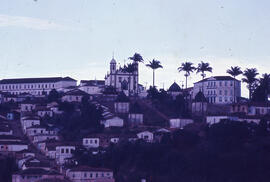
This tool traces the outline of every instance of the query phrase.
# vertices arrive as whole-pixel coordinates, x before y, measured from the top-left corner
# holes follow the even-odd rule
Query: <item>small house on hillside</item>
[[[129,105],[130,107],[129,99],[122,91],[117,97],[114,104],[115,112],[116,113],[128,113],[129,111]]]
[[[133,104],[132,103],[130,110],[129,117],[128,115],[129,123],[129,124],[133,126],[135,125],[139,125],[143,124],[143,114],[142,109],[138,103],[137,102]]]
[[[82,102],[82,98],[85,97],[89,97],[90,95],[83,91],[78,89],[74,89],[74,90],[69,91],[64,94],[61,100],[63,101],[61,102]]]
[[[196,94],[195,98],[192,103],[192,113],[199,113],[206,112],[207,110],[207,106],[208,102],[206,98],[202,92],[201,91]]]

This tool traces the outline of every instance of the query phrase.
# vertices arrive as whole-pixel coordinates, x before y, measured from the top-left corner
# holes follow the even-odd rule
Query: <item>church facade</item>
[[[134,70],[131,72],[129,72],[123,68],[119,66],[120,67],[117,67],[117,63],[115,59],[113,58],[110,63],[110,70],[105,77],[105,86],[110,86],[114,87],[117,91],[122,91],[126,94],[128,95],[129,93],[132,95],[138,93],[138,63],[134,62],[132,63],[134,67]]]

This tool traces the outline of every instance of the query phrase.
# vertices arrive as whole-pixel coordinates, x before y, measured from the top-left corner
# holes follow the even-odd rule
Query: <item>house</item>
[[[50,140],[59,140],[59,136],[58,135],[44,134],[38,134],[33,136],[33,141],[32,139],[33,143],[43,142],[41,141]]]
[[[39,180],[46,179],[64,179],[64,176],[61,174],[53,170],[47,170],[39,168],[29,168],[31,169],[22,170],[13,174],[12,177],[12,182],[35,182]]]
[[[0,152],[3,153],[14,152],[18,152],[23,150],[28,149],[28,147],[27,143],[15,141],[0,141]]]
[[[114,144],[118,143],[120,139],[120,136],[116,134],[93,134],[83,138],[82,144],[85,148],[89,149],[92,148],[107,147],[111,144],[113,143]]]
[[[83,138],[82,144],[85,148],[89,149],[90,148],[96,148],[100,147],[100,135],[96,135],[92,134],[94,135],[90,135],[88,136]]]
[[[22,117],[21,119],[21,123],[22,127],[24,133],[26,133],[26,129],[35,125],[40,125],[40,121],[39,117],[31,116],[28,117],[27,115],[26,117]]]
[[[20,104],[20,111],[23,112],[31,112],[35,110],[37,105],[37,103],[32,100],[28,100],[30,101],[25,101],[21,103]]]
[[[9,124],[0,123],[0,135],[12,135],[13,134],[13,130],[11,128]]]
[[[177,99],[175,98],[180,94],[182,94],[182,91],[179,85],[175,82],[169,87],[169,88],[167,92],[168,92],[168,94],[172,96],[173,99]]]
[[[108,117],[101,121],[101,124],[103,124],[105,128],[112,127],[123,127],[124,125],[124,120],[116,116],[111,116],[113,117]]]
[[[18,152],[16,152],[16,156],[19,158],[27,158],[27,157],[31,158],[35,157],[35,153],[29,150],[30,149],[26,149]]]
[[[51,168],[50,163],[38,160],[34,159],[36,158],[31,158],[27,160],[23,163],[21,170],[22,168],[22,170],[37,168],[46,170],[50,170]]]
[[[268,102],[238,102],[240,103],[235,103],[231,105],[230,113],[243,113],[250,116],[259,116],[270,115],[270,103]]]
[[[55,90],[60,91],[64,88],[71,86],[76,86],[77,82],[77,81],[69,77],[50,77],[46,78],[28,78],[10,79],[6,79],[0,80],[0,91],[7,92],[12,94],[17,95],[24,93],[28,93],[35,96],[48,95],[49,93],[52,89],[57,89]]]
[[[46,127],[44,126],[39,125],[35,125],[33,126],[32,126],[26,129],[26,133],[28,136],[32,136],[42,134],[46,134]]]
[[[261,120],[261,117],[259,116],[250,116],[246,115],[248,116],[240,116],[238,117],[238,121],[242,121],[243,122],[244,121],[249,123],[253,122],[254,123],[259,124]]]
[[[194,122],[192,119],[178,118],[172,118],[174,119],[170,119],[170,128],[178,128],[183,129],[185,126]]]
[[[138,103],[135,103],[131,105],[130,112],[128,116],[129,123],[131,126],[138,125],[142,125],[143,123],[143,114],[142,109]]]
[[[195,99],[195,97],[199,92],[203,92],[203,94],[206,98],[209,103],[218,104],[228,104],[233,103],[234,100],[239,100],[237,99],[241,97],[241,81],[237,80],[230,76],[215,76],[207,78],[206,78],[198,82],[194,83],[193,91],[193,95],[192,98]]]
[[[62,102],[82,102],[82,98],[85,97],[89,97],[90,95],[83,91],[78,89],[76,89],[65,93],[62,98],[62,100],[61,98]]]
[[[21,139],[13,135],[0,135],[0,141],[13,141],[20,142],[21,140]]]
[[[65,162],[65,160],[72,157],[76,147],[74,146],[76,145],[68,144],[60,144],[56,146],[56,163],[59,165],[63,165]]]
[[[207,111],[208,103],[206,98],[203,94],[202,92],[198,92],[196,96],[195,97],[195,98],[192,103],[192,112],[193,114],[197,114],[200,113],[205,112]]]
[[[80,84],[79,89],[91,95],[97,95],[102,94],[103,91],[105,86],[105,80],[81,80]]]
[[[143,140],[147,142],[153,142],[154,138],[154,133],[146,130],[147,131],[142,131],[137,133],[137,136],[138,138]]]
[[[211,116],[206,116],[206,122],[211,125],[217,123],[218,123],[222,120],[226,120],[225,119],[227,120],[238,121],[238,117],[234,116],[224,115],[215,115]]]
[[[37,109],[36,112],[38,116],[42,118],[42,117],[49,116],[47,117],[52,117],[54,112],[49,108],[40,108],[42,109]]]
[[[122,91],[117,97],[114,104],[115,112],[115,113],[119,113],[123,114],[124,113],[128,113],[129,111],[129,105],[130,107],[129,99]]]
[[[97,182],[114,182],[113,171],[109,169],[101,168],[95,168],[87,166],[77,166],[77,167],[70,169],[69,168],[66,172],[66,176],[73,182],[86,182],[90,181]]]

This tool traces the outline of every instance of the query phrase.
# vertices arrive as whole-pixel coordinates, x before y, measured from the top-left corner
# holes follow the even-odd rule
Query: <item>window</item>
[[[97,144],[97,140],[93,141],[96,143],[94,144]]]
[[[84,177],[86,178],[87,177],[87,173],[84,173]]]
[[[88,140],[85,140],[85,143],[88,144]]]
[[[69,153],[69,149],[67,147],[66,152],[67,153]]]
[[[228,93],[227,89],[226,91],[225,89],[225,95],[229,94]]]
[[[219,95],[222,95],[222,90],[219,90]]]
[[[61,149],[61,153],[64,153],[64,149]]]
[[[227,86],[227,81],[225,81],[225,86]]]

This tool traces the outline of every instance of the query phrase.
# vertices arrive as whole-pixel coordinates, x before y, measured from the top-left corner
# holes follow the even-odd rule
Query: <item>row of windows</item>
[[[216,94],[216,90],[208,90],[207,94],[210,95],[215,95]],[[231,97],[233,94],[233,90],[229,90],[228,92],[228,90],[224,90],[224,91],[224,95],[227,96],[229,91],[230,93]],[[219,90],[219,95],[222,95],[223,93],[222,94],[223,91],[221,90]]]
[[[45,95],[49,94],[49,91],[19,91],[21,92],[17,91],[19,92],[9,92],[14,95],[19,95],[25,93],[36,95]]]
[[[65,148],[67,149],[62,148],[61,150],[61,154],[65,154],[63,153],[69,154],[73,153],[74,150],[73,149]]]
[[[85,144],[89,144],[87,143],[93,144],[91,143],[97,144],[98,140],[96,139],[91,139],[87,140],[86,138],[85,143]]]
[[[218,81],[219,86],[233,86],[233,81]],[[210,87],[215,87],[216,86],[216,82],[214,81],[209,81],[208,83],[207,81],[207,86]],[[240,84],[237,82],[235,82],[236,87],[238,85]]]
[[[232,102],[233,101],[233,97],[223,97],[225,98],[221,97],[218,97],[220,103],[221,102]],[[216,97],[208,97],[208,102],[212,103],[216,103]]]
[[[19,84],[15,84],[11,85],[2,85],[1,88],[2,90],[21,89],[29,89],[40,88],[38,89],[43,88],[55,88],[55,84],[26,84],[28,85],[24,84],[25,85]]]
[[[95,172],[91,173],[84,173],[83,177],[86,178],[90,177],[88,178],[94,178],[95,177],[96,178],[101,177],[105,177],[105,174],[107,177],[110,176],[110,173],[105,173],[107,174],[102,173],[101,172],[99,176],[99,173],[93,173]],[[74,178],[77,176],[75,175],[77,174],[73,173],[72,176]]]

